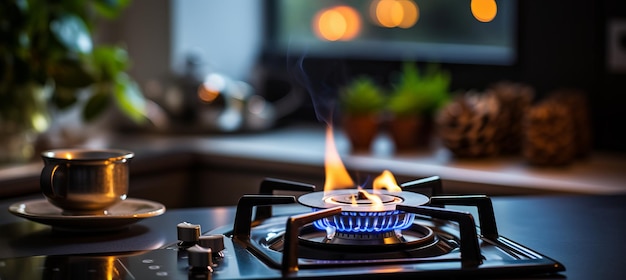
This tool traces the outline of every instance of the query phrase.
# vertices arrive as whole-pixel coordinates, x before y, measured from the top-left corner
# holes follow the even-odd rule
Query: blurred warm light
[[[315,33],[319,38],[330,41],[335,41],[339,40],[344,41],[349,41],[356,37],[359,33],[361,29],[361,20],[359,14],[354,8],[347,6],[336,6],[334,7],[322,10],[317,13],[313,20],[313,29]]]
[[[199,99],[204,102],[210,103],[214,101],[221,93],[226,90],[226,86],[227,82],[222,75],[214,74],[209,74],[204,81],[198,88],[197,94]]]
[[[395,1],[391,0],[380,0],[372,2],[373,18],[380,26],[387,27],[395,27],[392,16],[394,8]]]
[[[370,8],[370,16],[375,23],[381,26],[391,28],[395,27],[408,28],[412,27],[419,20],[419,7],[413,0],[376,0],[371,3]]]
[[[471,10],[474,17],[479,21],[484,22],[488,22],[492,21],[495,17],[497,13],[497,5],[495,0],[471,0]]]
[[[347,25],[345,20],[340,13],[334,10],[324,10],[318,14],[315,18],[316,27],[315,30],[317,35],[321,38],[330,41],[335,41],[340,39],[343,33],[345,33],[346,25]]]
[[[203,84],[198,87],[198,98],[203,102],[210,103],[214,101],[220,94],[220,92],[213,89],[205,84]]]
[[[411,27],[418,21],[419,17],[419,8],[416,3],[415,3],[411,0],[399,0],[401,1],[397,1],[402,5],[403,16],[401,21],[398,26],[402,28],[409,28]]]
[[[119,270],[117,269],[115,264],[117,260],[115,257],[108,256],[106,259],[104,267],[106,272],[105,278],[103,278],[109,280],[116,279],[120,279],[124,276],[122,275],[121,275]]]

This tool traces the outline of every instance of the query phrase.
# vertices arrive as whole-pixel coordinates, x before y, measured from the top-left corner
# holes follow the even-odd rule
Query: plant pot
[[[390,135],[394,143],[396,151],[399,151],[415,149],[419,146],[417,141],[419,130],[421,126],[421,121],[418,117],[412,116],[408,116],[406,117],[395,117],[390,120],[388,126]]]
[[[364,115],[362,116],[344,116],[342,121],[343,129],[351,144],[353,152],[358,152],[369,151],[370,148],[374,139],[378,133],[379,120],[377,115]]]
[[[431,140],[433,139],[434,129],[435,126],[433,117],[430,115],[426,115],[428,116],[422,116],[420,117],[421,121],[421,125],[419,130],[418,131],[418,138],[417,136],[418,147],[429,148],[431,144]]]
[[[429,118],[417,116],[404,116],[400,117],[394,117],[388,121],[388,129],[391,137],[395,145],[396,151],[401,151],[412,150],[420,148],[427,148],[429,145],[432,132],[432,123]]]

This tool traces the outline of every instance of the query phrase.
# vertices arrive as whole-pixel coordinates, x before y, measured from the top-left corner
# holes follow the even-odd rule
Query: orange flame
[[[375,178],[373,182],[373,187],[374,191],[385,189],[390,192],[401,192],[402,190],[398,184],[397,183],[395,178],[392,173],[388,170],[384,170],[382,174]]]
[[[359,187],[358,190],[358,196],[362,196],[366,198],[370,203],[370,209],[373,211],[380,211],[384,210],[382,199],[377,195],[375,194],[371,194],[364,190]],[[352,206],[356,207],[357,205],[356,200],[353,196]]]
[[[325,196],[329,190],[330,191],[337,189],[353,188],[355,185],[352,179],[348,173],[340,157],[335,144],[332,125],[328,124],[326,131],[326,140],[325,163],[325,181],[324,188]]]
[[[336,189],[345,189],[357,187],[358,191],[350,198],[353,207],[357,207],[359,200],[365,199],[369,200],[370,206],[373,211],[378,211],[383,210],[383,205],[382,200],[375,192],[384,189],[390,192],[402,192],[401,188],[397,183],[393,174],[388,170],[383,171],[382,174],[375,178],[373,182],[373,193],[370,193],[355,184],[345,167],[340,157],[335,144],[332,125],[328,124],[326,131],[325,167],[324,197],[326,197],[332,191]]]

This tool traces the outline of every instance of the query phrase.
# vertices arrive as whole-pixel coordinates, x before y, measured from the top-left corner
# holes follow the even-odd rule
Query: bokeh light
[[[473,15],[478,21],[483,22],[488,22],[492,21],[495,17],[497,13],[497,5],[495,0],[471,0],[471,10]]]
[[[416,24],[419,19],[419,7],[413,0],[374,0],[370,6],[370,17],[377,25],[390,28],[398,27],[403,28],[409,28]]]
[[[203,83],[198,87],[197,95],[200,100],[206,103],[211,103],[220,96],[220,94],[226,90],[226,85],[227,81],[220,75],[214,74],[209,74],[205,79]]]
[[[333,41],[348,41],[354,39],[360,33],[361,27],[361,19],[357,11],[353,7],[343,6],[337,6],[319,11],[315,16],[313,20],[313,30],[317,37],[324,40]]]

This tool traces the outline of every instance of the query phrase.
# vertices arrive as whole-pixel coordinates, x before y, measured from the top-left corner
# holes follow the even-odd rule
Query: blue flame
[[[348,233],[382,233],[394,230],[401,230],[410,227],[414,220],[414,214],[396,210],[391,211],[373,212],[363,212],[343,211],[341,214],[330,217],[317,220],[313,223],[315,227],[321,230],[325,230],[330,227],[335,227],[337,232]],[[320,209],[313,209],[313,211],[317,211]]]

